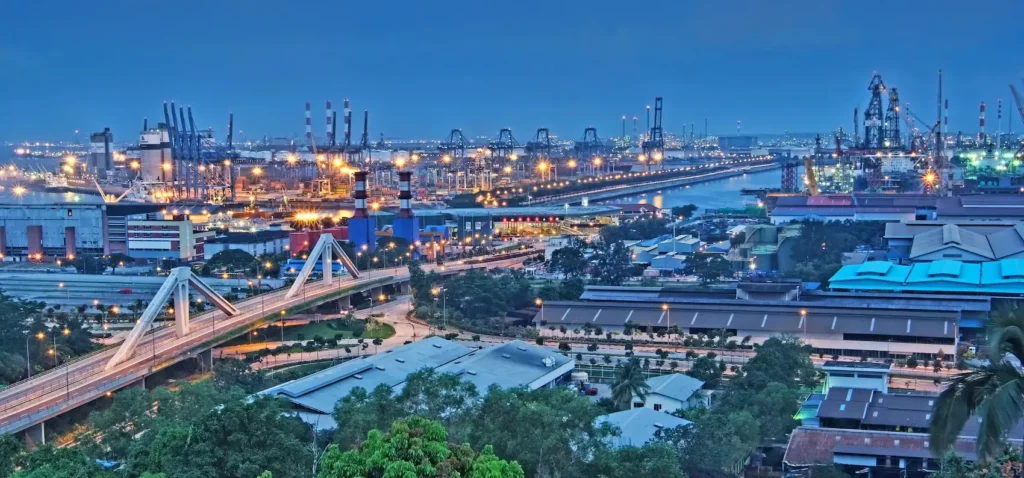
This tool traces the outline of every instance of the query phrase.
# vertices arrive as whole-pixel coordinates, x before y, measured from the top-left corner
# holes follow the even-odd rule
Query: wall
[[[38,228],[39,236],[33,245],[33,251],[41,244],[41,252],[44,256],[57,257],[67,257],[66,234],[69,227],[74,229],[74,249],[77,253],[104,254],[106,243],[105,206],[98,204],[69,204],[65,205],[36,206],[32,205],[0,205],[0,225],[3,229],[4,252],[8,257],[23,258],[28,254],[29,244],[29,227]]]

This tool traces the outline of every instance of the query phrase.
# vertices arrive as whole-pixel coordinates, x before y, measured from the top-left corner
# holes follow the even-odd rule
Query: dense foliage
[[[667,430],[662,436],[662,440],[678,448],[683,468],[688,471],[713,470],[736,474],[742,469],[744,461],[765,440],[784,438],[797,424],[793,417],[799,408],[801,394],[818,382],[819,376],[810,359],[808,347],[793,336],[774,337],[756,347],[756,354],[732,377],[724,391],[716,395],[715,406],[709,410],[691,410],[683,416],[694,421],[693,427]]]
[[[61,364],[79,355],[92,351],[96,348],[86,327],[87,317],[83,312],[86,308],[61,310],[59,306],[45,308],[41,302],[18,300],[0,292],[0,389],[4,385],[26,378],[28,374],[27,359],[34,374]]]
[[[865,246],[880,247],[884,233],[885,223],[878,221],[863,221],[825,222],[810,220],[805,220],[798,223],[802,231],[796,239],[791,258],[795,262],[794,275],[805,281],[825,282],[841,267],[843,253],[854,251],[857,246]]]

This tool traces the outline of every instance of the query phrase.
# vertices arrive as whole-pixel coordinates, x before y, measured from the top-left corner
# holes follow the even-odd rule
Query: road
[[[407,295],[374,307],[373,313],[381,313],[385,315],[377,319],[392,326],[395,330],[395,335],[384,340],[381,346],[375,346],[368,340],[364,341],[370,344],[365,351],[360,349],[356,339],[346,339],[340,342],[340,348],[265,357],[262,362],[254,363],[252,368],[274,367],[285,364],[293,364],[328,359],[357,356],[386,351],[412,341],[418,340],[428,335],[428,326],[410,321],[407,317],[410,299]],[[301,342],[288,341],[284,342],[264,342],[216,348],[214,352],[216,357],[243,357],[247,354],[264,349],[271,349],[283,344],[293,344]],[[357,318],[367,319],[371,312],[368,308],[354,312]],[[345,353],[344,346],[351,348],[351,353]]]
[[[202,350],[203,344],[217,339],[233,329],[245,327],[275,311],[284,310],[347,287],[374,287],[381,284],[381,277],[390,278],[386,282],[400,281],[408,278],[408,268],[402,267],[385,272],[375,271],[373,277],[363,276],[359,279],[339,276],[329,284],[319,281],[306,284],[301,293],[290,299],[285,297],[286,288],[234,303],[240,313],[232,318],[217,310],[196,315],[191,318],[191,333],[184,337],[177,337],[173,327],[162,327],[146,335],[130,357],[110,370],[105,368],[117,348],[108,348],[74,360],[69,363],[17,383],[0,392],[0,434],[20,431],[140,380],[152,372],[189,358]],[[459,271],[474,268],[508,267],[523,261],[525,256],[486,263],[447,264],[445,271]],[[423,268],[432,271],[440,267],[430,264]]]

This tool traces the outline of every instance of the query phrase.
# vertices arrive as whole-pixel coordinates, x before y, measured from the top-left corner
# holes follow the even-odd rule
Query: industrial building
[[[996,261],[977,263],[950,260],[916,263],[912,265],[900,265],[885,261],[871,261],[860,264],[844,266],[829,279],[829,287],[834,290],[966,294],[999,297],[1019,297],[1024,294],[1024,259],[1005,259]]]
[[[300,418],[322,429],[337,428],[331,416],[337,401],[346,396],[356,387],[370,391],[383,384],[397,392],[403,387],[408,375],[419,370],[428,368],[440,373],[451,373],[474,385],[482,396],[491,385],[503,388],[525,387],[531,389],[553,386],[569,375],[576,365],[574,360],[545,348],[516,341],[484,348],[471,347],[437,337],[431,337],[381,353],[349,361],[313,375],[267,389],[262,394],[280,397],[291,402]]]
[[[809,396],[796,416],[803,424],[792,432],[783,460],[786,471],[796,471],[812,466],[841,466],[849,473],[866,471],[874,476],[902,476],[920,478],[928,476],[937,469],[941,459],[934,456],[930,450],[928,433],[937,398],[934,394],[888,392],[890,365],[853,362],[830,362],[823,364],[826,376],[824,391]],[[954,445],[953,452],[969,461],[976,461],[976,437],[981,419],[969,418]],[[1020,422],[1008,434],[1008,444],[1020,445],[1024,427]]]
[[[642,333],[677,330],[682,334],[692,335],[717,333],[724,329],[729,335],[740,338],[749,336],[752,344],[761,343],[771,337],[783,334],[796,335],[814,348],[813,353],[848,357],[905,358],[912,356],[924,359],[955,351],[961,340],[969,340],[979,332],[991,307],[990,300],[953,296],[906,296],[892,294],[809,293],[792,284],[753,283],[740,285],[734,290],[706,293],[693,289],[588,286],[579,301],[547,301],[531,321],[542,332],[552,326],[570,329],[598,326],[606,333],[623,334],[629,329]]]
[[[0,205],[0,254],[7,260],[42,260],[46,258],[66,258],[81,254],[102,254],[109,253],[107,246],[107,234],[106,207],[101,204],[82,202],[69,202],[45,205],[33,204]]]
[[[975,221],[967,219],[955,220],[919,220],[896,223],[886,223],[884,238],[887,249],[887,257],[892,260],[902,261],[908,260],[916,237],[920,234],[940,229],[947,225],[954,225],[960,232],[966,231],[986,236],[990,234],[1000,232],[1018,225],[1022,223],[1015,221]]]
[[[771,222],[778,225],[806,219],[824,221],[873,221],[902,222],[927,219],[932,219],[935,214],[937,197],[931,195],[854,193],[847,195],[839,194],[815,196],[793,196],[779,197],[774,208],[769,213]]]

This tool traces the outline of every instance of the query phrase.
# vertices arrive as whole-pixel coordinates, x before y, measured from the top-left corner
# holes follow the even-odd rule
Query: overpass
[[[0,434],[27,431],[32,441],[43,442],[45,421],[122,388],[142,382],[146,376],[181,361],[208,353],[212,346],[244,333],[252,327],[279,317],[282,311],[295,311],[387,285],[407,283],[409,276],[407,266],[374,273],[374,277],[362,277],[330,235],[324,235],[311,252],[307,261],[292,287],[264,294],[231,304],[218,295],[186,268],[175,269],[157,293],[128,337],[121,345],[102,349],[12,385],[0,393]],[[440,266],[434,265],[424,266],[425,270],[439,270],[450,275],[474,268],[508,267],[522,262],[526,256],[534,254],[532,250],[490,257],[490,262],[468,261]],[[313,282],[307,282],[314,263],[323,259],[331,260],[331,252],[337,253],[349,272],[349,277],[333,277],[327,267],[323,279]],[[187,308],[189,286],[211,301],[218,308],[190,317]],[[174,327],[156,325],[154,320],[162,311],[168,299],[174,299]]]

